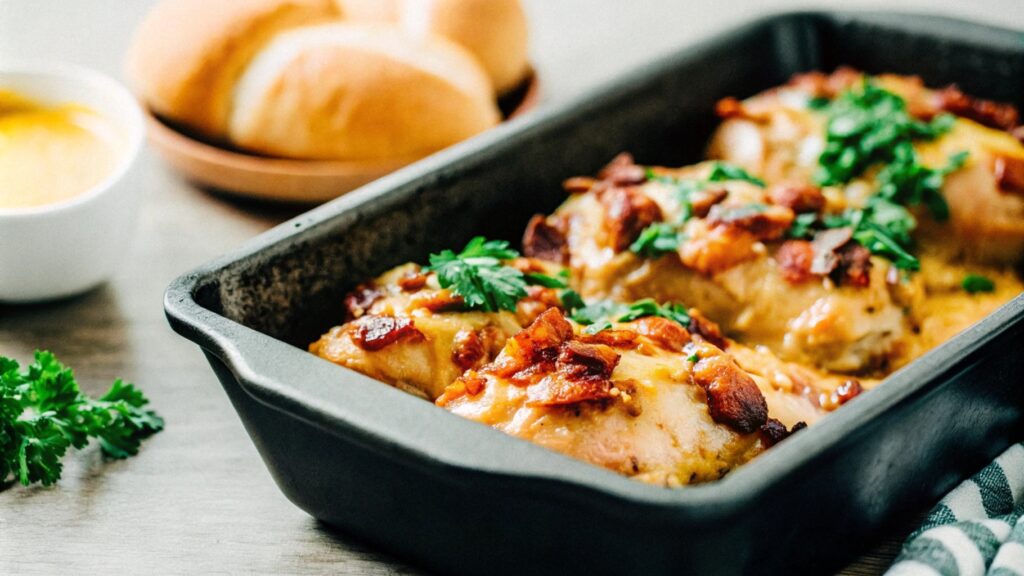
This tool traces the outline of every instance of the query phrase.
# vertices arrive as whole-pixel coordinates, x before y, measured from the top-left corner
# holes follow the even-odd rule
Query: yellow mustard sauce
[[[0,209],[34,207],[68,200],[91,189],[114,171],[118,158],[118,139],[115,127],[102,116],[86,107],[75,104],[48,106],[30,100],[14,92],[0,89]]]

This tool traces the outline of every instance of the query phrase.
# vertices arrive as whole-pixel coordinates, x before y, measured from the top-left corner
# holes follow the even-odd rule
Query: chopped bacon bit
[[[701,312],[695,308],[691,308],[688,312],[690,317],[689,333],[723,350],[727,349],[729,345],[728,340],[724,337],[718,324],[710,320]]]
[[[415,292],[423,288],[427,282],[428,276],[418,271],[414,272],[410,271],[400,278],[397,283],[402,290],[406,292]]]
[[[642,230],[651,224],[662,220],[662,213],[658,205],[651,199],[635,188],[610,188],[601,192],[600,199],[605,210],[606,222],[613,248],[618,252],[625,250],[639,235]]]
[[[490,367],[491,371],[501,376],[511,376],[532,366],[545,362],[553,362],[557,357],[561,344],[570,339],[574,333],[572,327],[557,308],[550,308],[538,316],[536,320],[511,338],[506,347]]]
[[[730,357],[725,355],[717,355],[700,359],[693,368],[693,378],[695,383],[705,391],[710,415],[714,421],[728,426],[743,434],[755,432],[767,422],[768,411],[766,401],[753,379],[738,367]]]
[[[453,340],[452,361],[463,370],[475,367],[485,358],[485,350],[484,343],[477,331],[463,329],[458,332]]]
[[[768,198],[774,204],[788,208],[797,213],[818,213],[825,207],[826,199],[819,187],[802,183],[783,183],[771,187],[768,192]]]
[[[578,338],[581,342],[597,344],[603,344],[615,348],[634,348],[639,335],[636,331],[625,329],[607,329],[595,334],[581,334]]]
[[[852,229],[847,227],[823,230],[816,233],[812,245],[814,252],[814,258],[810,271],[814,275],[827,276],[837,269],[840,263],[840,258],[838,254],[839,249],[852,240]]]
[[[940,109],[962,117],[967,118],[989,127],[1007,131],[1013,130],[1018,124],[1020,118],[1018,110],[1012,105],[973,97],[963,93],[956,85],[951,85],[937,92]]]
[[[469,370],[461,376],[454,382],[446,387],[442,394],[434,401],[437,406],[444,407],[458,399],[468,395],[475,396],[484,390],[486,386],[486,379],[473,370]]]
[[[770,417],[765,424],[761,426],[759,431],[764,445],[769,448],[777,444],[790,436],[794,433],[807,427],[806,422],[799,422],[795,424],[791,430],[787,430],[784,424],[778,420]]]
[[[690,333],[676,322],[662,317],[649,316],[636,320],[633,324],[639,333],[649,338],[666,350],[674,352],[680,352],[685,344],[690,342]]]
[[[840,262],[836,272],[842,275],[838,278],[832,277],[838,285],[848,285],[862,288],[870,285],[871,253],[867,248],[856,242],[849,242],[839,250]]]
[[[811,270],[815,252],[812,243],[804,240],[788,240],[781,245],[774,256],[784,279],[791,284],[799,284],[807,281],[813,277]]]
[[[738,118],[745,118],[747,114],[742,102],[736,98],[730,96],[719,100],[716,104],[715,109],[715,113],[718,117],[723,119]]]
[[[559,406],[591,401],[607,400],[614,396],[611,392],[613,388],[610,380],[599,378],[588,378],[576,380],[570,379],[559,373],[554,373],[546,376],[536,384],[529,387],[527,391],[527,406]]]
[[[752,210],[745,207],[728,207],[721,205],[715,205],[708,215],[708,222],[711,226],[718,227],[724,226],[738,228],[750,233],[759,240],[774,240],[780,238],[792,224],[794,217],[793,211],[787,207],[771,205],[762,210]]]
[[[850,67],[841,66],[829,75],[819,71],[797,74],[790,78],[788,85],[805,92],[813,97],[833,98],[843,91],[848,89],[860,80],[862,73]]]
[[[834,391],[830,393],[822,393],[819,397],[819,404],[823,409],[831,411],[836,409],[854,398],[863,392],[863,388],[859,381],[851,378],[843,383]]]
[[[532,322],[542,313],[550,308],[561,308],[563,304],[558,290],[535,285],[527,286],[527,296],[516,303],[516,314],[522,325],[526,325]]]
[[[994,167],[994,173],[999,189],[1004,192],[1016,194],[1020,195],[1024,195],[1024,160],[1002,156],[995,158]]]
[[[368,351],[376,351],[403,339],[422,338],[423,334],[417,329],[411,319],[402,317],[368,315],[356,320],[357,329],[352,339],[361,348]]]
[[[600,171],[598,175],[600,179],[609,183],[615,186],[624,186],[640,184],[646,182],[646,171],[644,167],[636,164],[631,154],[623,152],[618,155],[606,166]]]
[[[569,251],[564,226],[553,225],[542,215],[538,214],[532,217],[528,224],[522,240],[524,254],[528,257],[541,259],[562,264],[567,264],[569,260]]]
[[[684,265],[705,275],[712,275],[729,269],[738,264],[757,257],[757,252],[754,247],[758,239],[748,232],[741,229],[729,226],[713,227],[706,233],[694,237],[681,245],[679,250],[680,260]]]
[[[373,304],[385,294],[380,288],[369,285],[359,285],[344,298],[344,305],[346,312],[346,320],[349,321],[356,319],[367,313]]]
[[[557,369],[567,377],[575,379],[593,377],[609,379],[621,356],[610,347],[600,344],[589,344],[576,341],[567,341],[561,348],[557,362]]]
[[[432,291],[428,293],[419,293],[412,297],[409,304],[413,308],[424,308],[434,312],[460,309],[464,303],[463,298],[446,289],[436,291]]]
[[[703,218],[708,215],[712,207],[723,201],[728,195],[728,191],[723,188],[711,188],[699,191],[691,195],[690,199],[690,203],[693,214],[699,218]]]
[[[596,179],[589,177],[573,177],[563,181],[563,186],[564,190],[570,193],[584,193],[590,191],[598,181]]]

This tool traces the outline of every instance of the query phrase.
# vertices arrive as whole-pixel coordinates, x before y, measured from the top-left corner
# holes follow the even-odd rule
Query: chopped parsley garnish
[[[713,166],[712,170],[708,178],[708,182],[733,181],[745,181],[762,188],[766,185],[763,180],[752,175],[742,168],[734,165],[722,162],[716,162]]]
[[[909,252],[913,242],[910,234],[916,226],[916,219],[903,207],[876,196],[871,198],[864,209],[849,209],[839,215],[828,215],[820,219],[815,214],[803,214],[796,219],[790,230],[790,236],[797,238],[810,238],[819,228],[840,228],[849,227],[852,231],[852,238],[873,253],[889,259],[897,269],[916,270],[920,269],[920,261]]]
[[[711,182],[734,181],[745,181],[764,188],[765,183],[738,166],[721,162],[715,162],[709,175],[706,180],[692,179],[681,179],[659,174],[648,168],[646,175],[648,180],[671,186],[679,204],[680,213],[674,222],[658,222],[647,226],[630,246],[630,251],[648,258],[656,258],[668,253],[676,252],[687,237],[679,229],[693,216],[692,195],[705,189]]]
[[[82,449],[94,438],[98,440],[104,454],[113,458],[125,458],[136,454],[143,439],[161,430],[165,422],[155,412],[145,409],[148,399],[133,385],[116,380],[108,391],[97,399],[90,398],[81,391],[73,373],[48,352],[36,351],[33,363],[23,370],[15,360],[0,356],[0,483],[12,477],[25,485],[38,482],[49,486],[58,481],[62,472],[62,458],[70,447]]]
[[[979,293],[992,293],[995,289],[995,283],[990,279],[984,276],[976,274],[969,274],[962,280],[961,287],[967,292],[972,294]]]
[[[692,353],[691,355],[687,357],[687,360],[691,363],[695,363],[699,361],[700,359],[698,354],[696,353]]]
[[[531,285],[537,285],[549,288],[567,288],[568,286],[563,279],[552,276],[546,274],[529,272],[524,274],[524,277],[527,283]]]
[[[587,307],[581,296],[575,291],[571,289],[565,289],[560,292],[559,296],[564,309],[571,314],[578,310]]]
[[[892,202],[907,205],[925,204],[938,221],[948,219],[949,209],[940,192],[945,175],[961,167],[966,159],[967,152],[956,153],[945,168],[932,169],[922,165],[913,146],[915,140],[932,140],[949,131],[956,120],[951,115],[941,115],[927,123],[910,117],[905,101],[899,96],[881,88],[866,78],[860,87],[845,91],[822,110],[827,112],[826,145],[820,157],[815,179],[821,186],[845,184],[877,164],[883,166],[877,175],[878,195]]]
[[[690,326],[690,317],[685,306],[677,303],[667,303],[661,306],[654,299],[642,299],[629,304],[615,302],[608,300],[601,300],[577,310],[572,314],[571,318],[578,323],[587,326],[583,331],[588,334],[595,334],[612,327],[612,322],[629,322],[643,317],[654,316],[665,318],[676,322],[685,327]]]
[[[630,251],[648,258],[656,258],[664,254],[676,252],[686,236],[678,229],[677,225],[663,222],[659,222],[650,225],[644,229],[633,243],[629,247]]]
[[[501,309],[515,311],[517,301],[526,296],[527,279],[519,269],[503,265],[503,261],[518,257],[519,253],[509,247],[508,241],[490,240],[477,236],[470,240],[464,249],[458,254],[449,249],[429,256],[430,265],[423,270],[436,273],[441,288],[450,288],[453,293],[461,297],[466,308],[493,312]]]

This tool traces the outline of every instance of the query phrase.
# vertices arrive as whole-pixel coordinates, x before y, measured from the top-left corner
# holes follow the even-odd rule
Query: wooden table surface
[[[301,207],[264,205],[212,195],[183,182],[146,151],[137,190],[144,198],[136,239],[115,278],[101,288],[76,299],[33,306],[0,306],[0,354],[28,361],[34,348],[49,349],[74,368],[86,391],[97,394],[118,376],[141,385],[167,422],[166,430],[149,440],[136,458],[105,462],[95,448],[69,455],[61,484],[50,488],[11,486],[0,488],[0,574],[322,574],[417,574],[421,572],[327,528],[294,507],[277,490],[199,349],[171,332],[162,313],[162,291],[174,277],[302,211]],[[678,0],[595,2],[588,0],[527,1],[533,27],[533,52],[548,102],[565,99],[654,56],[699,39],[754,13],[796,3],[747,0],[697,7]],[[81,63],[117,76],[131,30],[151,2],[136,0],[0,0],[0,60],[39,58]],[[904,3],[909,9],[939,6],[948,13],[1024,29],[1024,13],[1018,0],[992,0],[971,3],[918,1]],[[891,539],[849,573],[879,574],[896,548]]]

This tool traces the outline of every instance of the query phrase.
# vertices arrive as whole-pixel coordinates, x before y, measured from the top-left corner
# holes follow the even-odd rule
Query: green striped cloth
[[[932,510],[921,527],[910,536],[886,576],[1024,576],[1024,444],[1015,444],[972,478],[959,485]]]

